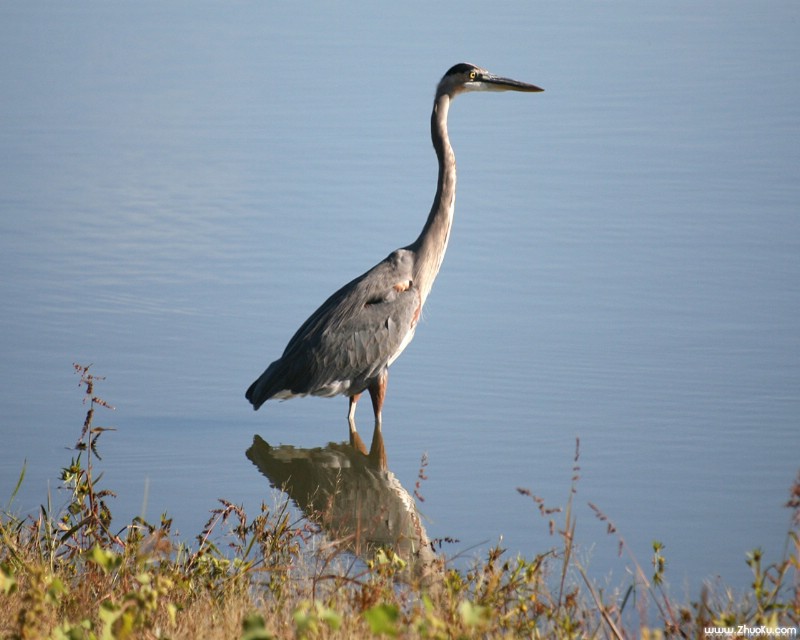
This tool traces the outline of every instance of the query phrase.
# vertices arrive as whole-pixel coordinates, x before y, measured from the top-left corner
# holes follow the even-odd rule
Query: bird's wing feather
[[[373,268],[344,286],[327,299],[306,321],[290,340],[281,358],[286,368],[286,382],[293,393],[320,393],[324,395],[336,393],[335,384],[350,380],[357,386],[378,374],[407,342],[407,335],[413,328],[419,315],[420,301],[419,293],[412,280],[413,253],[402,249],[394,252]]]

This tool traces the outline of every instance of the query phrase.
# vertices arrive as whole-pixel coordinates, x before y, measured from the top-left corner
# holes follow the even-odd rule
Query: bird
[[[269,399],[285,399],[309,395],[327,397],[342,395],[349,397],[348,418],[350,444],[367,454],[356,428],[355,419],[356,406],[363,392],[369,391],[375,420],[373,446],[380,435],[389,368],[412,340],[424,305],[443,261],[453,221],[456,189],[456,163],[447,128],[448,113],[452,100],[460,94],[475,91],[542,92],[539,86],[499,76],[470,63],[459,63],[449,69],[437,84],[431,117],[431,138],[438,162],[437,188],[430,212],[420,234],[414,242],[391,253],[383,260],[333,293],[300,327],[289,341],[280,358],[272,362],[250,386],[245,395],[256,411]]]

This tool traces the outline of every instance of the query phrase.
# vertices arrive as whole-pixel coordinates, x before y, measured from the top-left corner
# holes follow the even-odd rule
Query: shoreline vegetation
[[[170,638],[264,640],[275,638],[325,639],[376,638],[442,639],[457,638],[636,638],[797,637],[800,620],[800,475],[794,480],[786,505],[791,517],[783,558],[767,566],[759,549],[745,554],[754,578],[747,592],[738,594],[723,585],[704,585],[697,601],[677,602],[666,587],[666,562],[663,545],[655,541],[646,567],[639,564],[607,515],[590,504],[633,567],[628,584],[612,591],[594,584],[575,553],[576,533],[572,507],[579,479],[579,446],[575,454],[572,482],[565,507],[553,508],[526,489],[518,489],[548,523],[555,546],[531,558],[511,557],[498,545],[464,571],[452,568],[438,552],[451,540],[425,540],[427,571],[408,571],[409,557],[388,545],[370,545],[354,551],[352,534],[334,535],[322,525],[326,514],[296,518],[287,498],[252,515],[234,503],[221,499],[201,533],[191,542],[177,540],[166,513],[156,524],[137,518],[121,527],[112,517],[113,491],[103,487],[99,441],[109,428],[95,426],[95,412],[113,408],[94,391],[103,378],[76,364],[88,411],[73,457],[62,470],[60,481],[70,497],[65,508],[56,510],[48,498],[35,516],[20,518],[12,513],[13,500],[24,480],[25,468],[0,515],[0,637],[14,639],[109,640]],[[412,501],[420,500],[426,462],[424,458]]]

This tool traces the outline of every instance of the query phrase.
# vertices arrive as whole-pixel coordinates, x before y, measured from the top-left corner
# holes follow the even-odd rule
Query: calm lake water
[[[219,497],[252,507],[280,498],[245,455],[256,434],[270,443],[313,449],[346,439],[346,399],[271,402],[255,414],[242,395],[249,384],[282,350],[295,328],[334,290],[416,236],[430,207],[437,172],[427,125],[435,83],[450,65],[465,60],[546,88],[545,94],[483,94],[460,97],[451,110],[450,133],[459,163],[459,191],[450,249],[413,343],[392,368],[383,425],[389,466],[403,487],[412,492],[423,453],[428,457],[421,507],[429,537],[457,537],[444,551],[470,558],[500,539],[510,552],[532,556],[559,543],[520,486],[557,507],[568,499],[576,441],[580,438],[577,538],[582,560],[597,579],[623,584],[630,564],[588,506],[590,501],[608,515],[646,570],[654,538],[665,543],[669,581],[678,596],[719,575],[736,589],[748,586],[745,552],[761,545],[770,561],[780,558],[789,521],[784,504],[799,465],[800,373],[800,5],[795,2],[672,3],[659,7],[623,2],[560,5],[449,3],[350,8],[323,4],[302,15],[288,6],[202,3],[71,4],[5,3],[0,9],[0,333],[2,344],[0,503],[5,503],[26,460],[27,478],[13,509],[35,513],[49,489],[58,505],[57,478],[86,414],[71,363],[93,363],[100,395],[117,407],[95,421],[118,429],[101,440],[106,486],[115,489],[118,523],[139,513],[153,520],[167,510],[186,539],[199,532]],[[358,417],[363,435],[372,432],[368,401]]]

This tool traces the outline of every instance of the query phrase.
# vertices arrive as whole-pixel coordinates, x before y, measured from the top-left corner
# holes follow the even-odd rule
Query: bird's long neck
[[[416,241],[408,247],[416,253],[414,272],[414,281],[420,290],[421,299],[424,304],[443,261],[453,220],[456,186],[456,166],[454,153],[449,141],[447,129],[447,120],[451,97],[445,93],[436,96],[431,117],[431,135],[439,166],[437,189],[430,213],[423,229]]]

